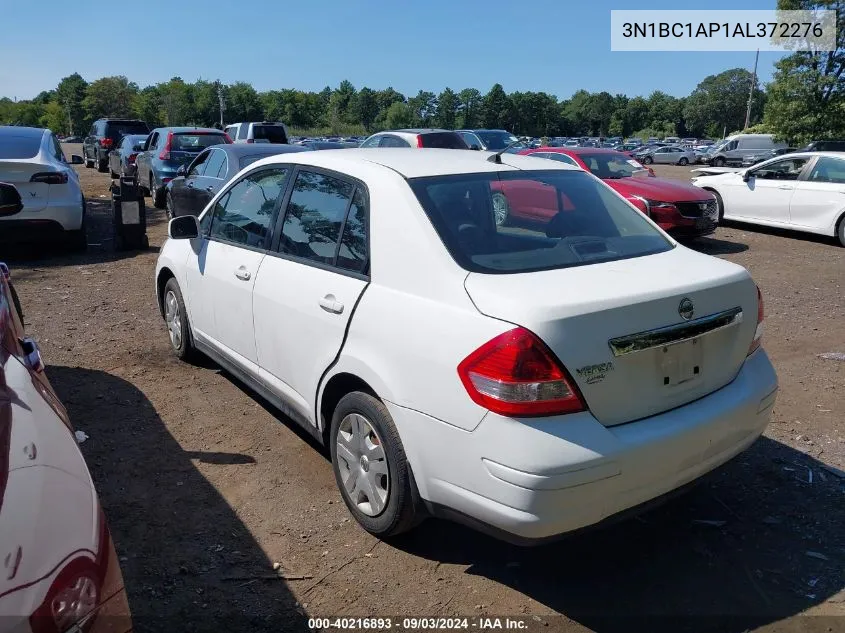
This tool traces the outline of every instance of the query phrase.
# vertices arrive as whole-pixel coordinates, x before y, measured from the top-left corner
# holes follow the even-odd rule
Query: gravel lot
[[[24,246],[9,258],[30,333],[39,338],[52,379],[76,426],[91,437],[83,446],[117,543],[137,630],[307,631],[308,616],[521,616],[535,630],[621,632],[639,629],[685,631],[829,631],[845,629],[845,619],[803,615],[845,615],[845,481],[824,466],[845,467],[845,437],[842,432],[845,362],[820,359],[819,353],[845,352],[843,278],[845,251],[830,239],[733,225],[694,247],[746,266],[760,285],[766,302],[765,345],[780,375],[781,393],[767,435],[748,451],[685,495],[639,518],[573,536],[553,545],[526,549],[509,546],[447,522],[431,521],[389,545],[370,537],[351,520],[337,491],[328,457],[293,425],[211,362],[194,367],[174,360],[154,299],[153,274],[157,251],[167,235],[161,211],[150,216],[150,251],[118,254],[111,249],[107,175],[79,167],[89,206],[89,253],[82,255],[36,253]],[[688,180],[690,168],[656,167],[660,175]],[[66,153],[80,153],[79,146],[66,146]]]

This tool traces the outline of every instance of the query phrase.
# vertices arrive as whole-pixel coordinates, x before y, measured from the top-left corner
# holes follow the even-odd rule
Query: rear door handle
[[[778,189],[783,190],[793,190],[794,188],[794,186],[786,185],[781,185],[783,186],[779,186]]]
[[[214,187],[212,186],[208,186],[204,189],[208,192],[211,193],[214,191]]]
[[[343,303],[338,301],[333,294],[328,294],[320,299],[319,302],[320,307],[328,312],[336,314],[342,314],[344,307]]]
[[[234,273],[237,278],[241,280],[248,281],[251,277],[251,273],[247,270],[245,266],[241,266],[236,269]]]
[[[194,186],[194,185],[193,181],[188,180],[187,182],[187,186],[193,188]]]

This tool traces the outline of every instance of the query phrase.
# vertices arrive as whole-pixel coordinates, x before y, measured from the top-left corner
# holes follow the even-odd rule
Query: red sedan
[[[618,151],[598,148],[577,148],[541,147],[521,151],[520,154],[556,160],[580,167],[598,177],[648,216],[663,229],[676,237],[695,237],[709,234],[715,231],[718,219],[718,209],[716,201],[712,194],[696,186],[678,181],[654,177],[652,172],[633,159]],[[525,220],[534,219],[534,205],[521,203],[524,192],[516,192],[517,198],[513,199],[510,190],[507,194],[508,212],[514,219],[523,215]]]

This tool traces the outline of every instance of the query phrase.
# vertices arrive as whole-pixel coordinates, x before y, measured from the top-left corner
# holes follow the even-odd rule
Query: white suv
[[[224,130],[234,143],[266,143],[285,144],[289,143],[289,137],[286,125],[280,122],[242,122],[227,125]]]
[[[406,530],[429,513],[460,518],[515,540],[536,540],[580,528],[674,490],[722,464],[750,446],[766,428],[776,398],[777,376],[761,344],[763,312],[759,292],[745,268],[680,246],[599,179],[573,166],[529,157],[431,149],[350,150],[276,155],[248,166],[215,196],[201,215],[173,218],[155,270],[158,299],[174,352],[182,359],[200,351],[220,363],[330,447],[335,477],[347,507],[362,526],[381,538]],[[495,224],[492,199],[501,194],[531,222],[506,227]]]

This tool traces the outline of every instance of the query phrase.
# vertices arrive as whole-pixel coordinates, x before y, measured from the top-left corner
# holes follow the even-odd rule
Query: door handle
[[[251,277],[251,273],[247,270],[245,266],[241,266],[236,269],[234,273],[237,278],[241,280],[248,281]]]
[[[782,185],[778,187],[778,189],[783,190],[792,190],[795,188],[792,186],[786,185]]]
[[[342,314],[344,307],[343,303],[337,301],[333,294],[328,294],[319,300],[320,307],[328,312],[336,314]]]
[[[214,187],[212,186],[208,186],[204,189],[208,192],[211,193],[214,191]]]
[[[187,182],[187,186],[193,189],[194,185],[193,181],[188,180]]]

